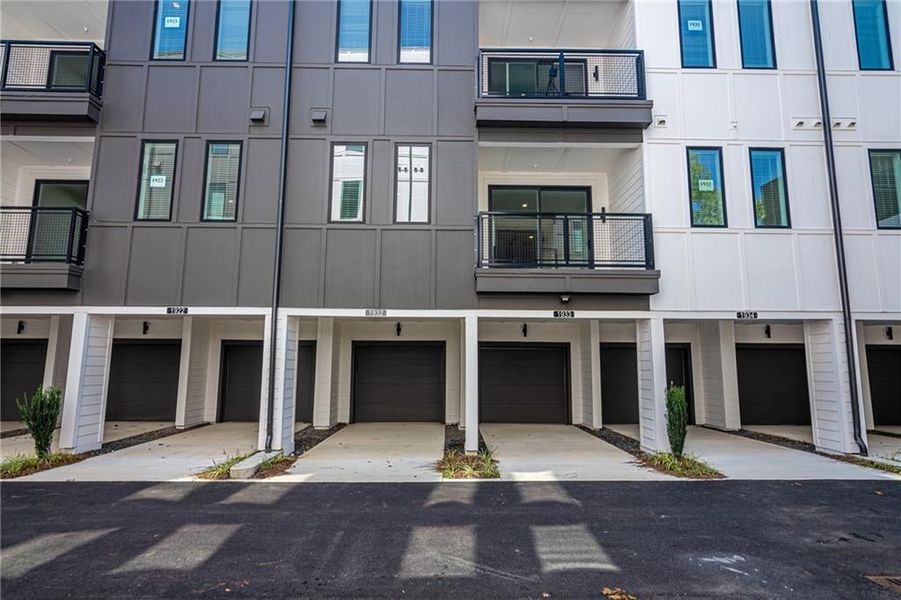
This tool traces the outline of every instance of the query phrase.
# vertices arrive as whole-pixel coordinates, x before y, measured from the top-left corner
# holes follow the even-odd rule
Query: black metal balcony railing
[[[477,267],[539,268],[548,267],[598,268],[629,268],[654,269],[654,259],[651,215],[615,213],[571,214],[483,212],[476,217],[479,254]]]
[[[85,42],[58,42],[2,40],[2,75],[0,75],[0,90],[12,91],[88,92],[97,97],[101,98],[105,61],[105,54],[96,44]]]
[[[83,264],[87,233],[88,215],[86,211],[75,208],[30,207],[0,207],[0,262],[59,262],[77,265]]]
[[[496,97],[517,98],[585,98],[608,99],[645,99],[645,83],[643,50],[575,50],[485,49],[480,51],[480,96],[484,98]]]

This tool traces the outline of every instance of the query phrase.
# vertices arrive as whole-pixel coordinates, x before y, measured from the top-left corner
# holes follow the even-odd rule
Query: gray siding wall
[[[287,190],[283,306],[305,307],[468,308],[476,305],[473,272],[473,217],[476,211],[476,152],[473,107],[478,46],[478,6],[475,0],[435,0],[433,65],[397,65],[397,3],[389,0],[372,3],[371,64],[335,64],[337,3],[333,0],[297,1]],[[287,6],[285,1],[254,1],[249,62],[212,62],[217,2],[194,0],[191,5],[186,61],[149,61],[153,24],[153,1],[115,0],[110,3],[104,110],[98,127],[89,208],[91,215],[83,290],[73,294],[4,291],[2,301],[12,304],[265,306],[269,301],[275,238]],[[204,223],[200,221],[206,143],[209,139],[243,141],[243,161],[237,223]],[[171,223],[134,222],[141,141],[158,139],[179,141]],[[430,143],[432,151],[430,224],[393,224],[394,148],[400,142]],[[335,141],[367,143],[364,224],[328,224],[330,148]],[[269,107],[267,125],[249,125],[249,107]],[[310,108],[328,109],[328,124],[316,127],[310,120]]]

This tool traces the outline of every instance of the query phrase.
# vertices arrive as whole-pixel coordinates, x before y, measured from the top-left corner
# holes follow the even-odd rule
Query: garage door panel
[[[311,341],[304,341],[299,343],[298,353],[297,376],[295,421],[299,422],[312,423],[315,383],[316,343]]]
[[[601,344],[600,352],[601,374],[601,392],[602,422],[613,424],[637,424],[639,420],[639,411],[637,357],[637,348],[635,344]]]
[[[877,429],[881,426],[894,426],[901,425],[901,346],[869,345],[866,348],[868,375],[874,423]]]
[[[261,395],[263,343],[259,341],[224,341],[222,347],[221,379],[219,421],[226,422],[254,422],[259,420]]]
[[[353,349],[353,421],[358,422],[443,422],[445,413],[445,349],[443,343],[355,343]]]
[[[479,422],[536,423],[569,423],[569,345],[522,344],[497,346],[481,345],[479,352]]]
[[[43,384],[43,378],[47,349],[47,339],[41,340],[5,340],[0,343],[0,401],[0,420],[20,420],[17,407],[16,400],[21,399],[23,395],[31,396],[37,388]]]
[[[739,400],[742,425],[811,425],[805,352],[803,347],[774,345],[743,345],[736,348]]]
[[[161,421],[175,421],[181,344],[178,340],[160,341],[114,341],[111,354],[106,419],[114,421],[138,421],[142,420]]]

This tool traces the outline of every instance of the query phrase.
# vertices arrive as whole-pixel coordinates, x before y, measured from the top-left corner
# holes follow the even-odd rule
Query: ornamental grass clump
[[[58,420],[61,403],[61,391],[57,387],[37,388],[29,399],[26,395],[16,401],[19,414],[35,444],[35,451],[38,459],[42,460],[47,458],[50,454],[52,439]]]

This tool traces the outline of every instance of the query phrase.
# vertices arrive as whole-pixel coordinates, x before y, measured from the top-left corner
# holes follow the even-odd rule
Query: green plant
[[[667,432],[672,453],[677,457],[681,457],[683,453],[685,440],[687,432],[688,412],[688,408],[685,394],[685,390],[683,386],[675,386],[671,384],[666,391],[666,418]]]
[[[437,466],[444,479],[468,479],[477,478],[484,479],[501,477],[495,460],[490,450],[483,450],[475,454],[468,454],[458,449],[452,449],[447,451]]]
[[[233,456],[226,456],[222,461],[214,462],[212,466],[198,473],[197,477],[201,479],[215,480],[228,479],[232,467],[254,453],[247,453]]]
[[[82,460],[82,456],[60,453],[51,453],[42,458],[30,455],[16,454],[5,458],[0,461],[0,479],[16,478],[33,473],[54,467],[73,463]]]
[[[34,441],[36,454],[39,459],[43,459],[49,455],[54,431],[59,417],[61,391],[53,386],[46,388],[37,388],[29,400],[26,395],[17,401],[18,411],[22,420]]]

